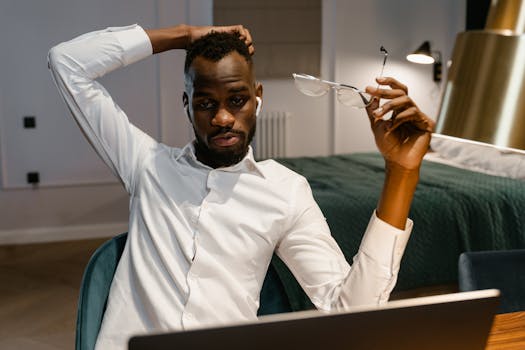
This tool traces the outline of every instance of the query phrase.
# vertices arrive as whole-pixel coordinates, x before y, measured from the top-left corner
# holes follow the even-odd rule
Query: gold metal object
[[[469,31],[458,34],[452,57],[452,61],[436,127],[436,133],[495,145],[501,147],[525,150],[525,38],[523,34],[525,27],[525,1],[515,0],[493,0],[485,31]]]
[[[525,3],[520,0],[492,0],[485,27],[485,30],[490,31],[501,31],[505,33],[510,33],[518,35],[525,33]]]

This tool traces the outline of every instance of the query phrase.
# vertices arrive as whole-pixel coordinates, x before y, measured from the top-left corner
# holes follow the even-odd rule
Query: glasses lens
[[[306,95],[310,96],[317,97],[325,95],[330,88],[330,86],[324,83],[318,79],[312,76],[300,74],[293,74],[296,87],[299,91]]]
[[[363,108],[367,106],[370,102],[371,96],[365,93],[357,91],[353,89],[345,88],[339,88],[337,91],[337,97],[340,103],[345,104],[343,105],[359,108]]]

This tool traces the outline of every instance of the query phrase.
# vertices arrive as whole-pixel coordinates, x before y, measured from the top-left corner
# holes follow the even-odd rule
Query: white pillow
[[[428,157],[425,159],[440,161],[439,157],[448,164],[474,171],[485,173],[491,175],[503,176],[518,179],[525,179],[525,153],[515,152],[507,149],[503,150],[487,144],[475,143],[456,138],[452,138],[437,134],[433,134],[431,142],[431,150],[437,153],[437,157]]]

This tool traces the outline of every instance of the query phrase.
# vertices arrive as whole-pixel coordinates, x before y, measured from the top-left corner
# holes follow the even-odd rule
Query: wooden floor
[[[43,350],[74,349],[77,299],[80,284],[84,268],[91,255],[98,246],[107,239],[12,246],[0,246],[0,349],[5,350]]]

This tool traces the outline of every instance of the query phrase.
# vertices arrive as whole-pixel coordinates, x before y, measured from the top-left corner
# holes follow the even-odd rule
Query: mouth
[[[240,133],[234,132],[228,132],[224,133],[221,133],[215,136],[210,139],[210,143],[218,147],[229,147],[234,145],[240,142],[242,136]]]

